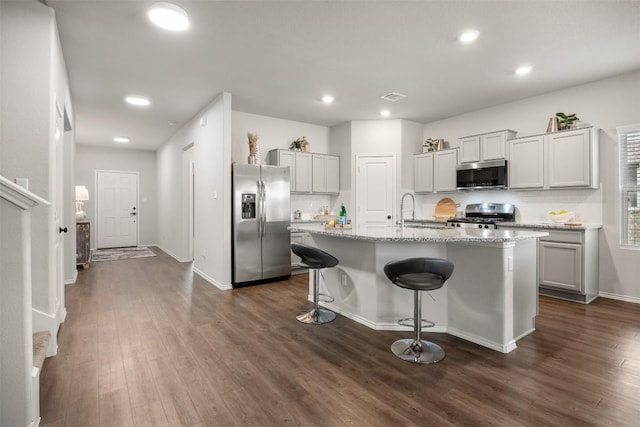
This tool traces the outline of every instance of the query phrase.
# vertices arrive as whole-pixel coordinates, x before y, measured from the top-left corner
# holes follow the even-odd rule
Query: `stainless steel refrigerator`
[[[267,282],[289,277],[291,273],[290,232],[288,228],[290,224],[290,176],[289,167],[258,165],[234,165],[232,174],[233,196],[233,279],[233,287],[237,287]]]

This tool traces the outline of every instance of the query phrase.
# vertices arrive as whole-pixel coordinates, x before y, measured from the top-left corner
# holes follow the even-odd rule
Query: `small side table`
[[[76,261],[77,267],[81,267],[84,269],[88,269],[90,265],[90,220],[76,220]]]

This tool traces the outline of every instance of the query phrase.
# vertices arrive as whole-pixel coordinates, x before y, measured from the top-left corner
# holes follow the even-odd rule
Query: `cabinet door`
[[[506,132],[497,132],[499,133],[488,134],[482,136],[481,146],[482,150],[482,160],[488,161],[489,160],[496,160],[505,158],[505,154]]]
[[[582,245],[563,243],[540,241],[539,246],[539,271],[540,285],[546,287],[568,291],[583,292],[582,267]]]
[[[481,136],[474,136],[460,139],[460,163],[464,163],[477,162],[481,160],[480,155],[480,144]]]
[[[326,177],[327,179],[326,168],[327,156],[318,154],[312,154],[312,192],[323,193],[327,192]]]
[[[279,150],[277,152],[277,166],[289,166],[290,170],[290,191],[296,191],[296,181],[295,179],[296,175],[296,171],[295,154],[293,151]]]
[[[509,161],[508,165],[509,183],[509,188],[514,189],[539,188],[543,188],[544,184],[544,167],[543,158],[544,136],[537,136],[535,137],[510,140],[509,145]]]
[[[329,193],[338,194],[340,191],[340,158],[337,156],[326,156],[326,192]]]
[[[581,187],[590,186],[591,169],[590,129],[577,130],[579,131],[563,132],[547,135],[549,155],[548,159],[549,165],[548,175],[549,183],[549,187],[557,188],[564,187]]]
[[[305,233],[301,232],[291,232],[291,243],[295,243],[304,244],[305,242]],[[296,268],[301,260],[301,258],[296,255],[291,250],[291,262],[292,268]]]
[[[309,193],[312,189],[312,157],[311,153],[294,152],[295,156],[295,191]]]
[[[447,192],[456,191],[456,178],[457,156],[457,150],[448,150],[444,151],[439,151],[434,153],[434,192]]]
[[[418,193],[433,192],[434,190],[434,153],[426,153],[424,154],[414,155],[414,192]]]

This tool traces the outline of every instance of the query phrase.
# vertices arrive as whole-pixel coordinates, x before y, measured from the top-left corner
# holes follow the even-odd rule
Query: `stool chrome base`
[[[307,313],[300,315],[295,318],[302,323],[313,324],[321,324],[328,323],[336,319],[336,314],[333,312],[325,309],[320,308],[314,309]]]
[[[425,340],[417,341],[414,339],[402,339],[394,342],[391,346],[391,351],[400,359],[410,362],[422,364],[429,364],[441,361],[445,356],[444,350],[436,344]]]

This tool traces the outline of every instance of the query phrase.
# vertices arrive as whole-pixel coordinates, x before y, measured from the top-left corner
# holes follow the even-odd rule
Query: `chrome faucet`
[[[410,219],[415,220],[415,199],[414,195],[410,192],[408,192],[404,194],[403,195],[401,199],[400,209],[400,213],[401,227],[404,228],[404,211],[403,213],[404,200],[406,196],[410,196],[413,201],[412,215]]]

